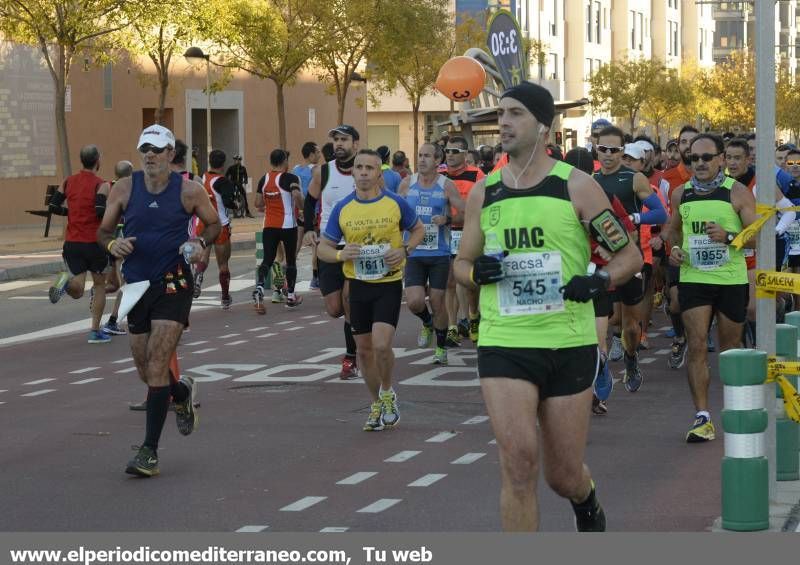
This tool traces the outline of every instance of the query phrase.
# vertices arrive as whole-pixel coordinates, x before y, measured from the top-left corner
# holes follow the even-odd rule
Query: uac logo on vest
[[[540,248],[545,245],[544,238],[544,230],[540,227],[535,227],[527,228],[523,227],[521,228],[508,228],[504,230],[505,246],[506,249],[528,248]]]

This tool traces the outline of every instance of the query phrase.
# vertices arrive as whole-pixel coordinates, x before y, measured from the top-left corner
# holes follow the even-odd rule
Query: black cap
[[[536,118],[540,124],[551,127],[555,114],[554,100],[552,94],[545,88],[537,84],[528,81],[524,81],[508,89],[502,94],[501,98],[510,97],[522,103]]]
[[[342,124],[330,130],[328,134],[330,138],[337,133],[350,136],[355,140],[359,140],[360,138],[359,133],[353,126]]]
[[[376,151],[379,155],[382,161],[386,163],[389,159],[391,154],[390,147],[383,145],[377,148]]]
[[[242,159],[241,155],[237,154],[235,155],[234,155],[233,159],[236,160],[240,160]]]
[[[270,154],[270,162],[272,166],[279,166],[288,161],[290,153],[282,149],[274,149]]]

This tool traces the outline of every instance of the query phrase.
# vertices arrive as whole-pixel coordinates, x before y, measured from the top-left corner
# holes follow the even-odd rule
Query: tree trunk
[[[169,75],[167,69],[159,69],[158,73],[159,77],[159,92],[158,105],[154,113],[154,120],[156,124],[162,124],[164,113],[166,97],[169,85]]]
[[[55,73],[53,77],[55,88],[55,114],[57,138],[58,146],[61,160],[62,176],[65,178],[72,174],[68,136],[66,122],[66,60],[67,55],[63,46],[57,46],[57,60],[55,66]]]
[[[279,148],[283,149],[287,148],[286,130],[285,107],[284,91],[283,90],[284,85],[274,81],[276,86],[276,92],[277,112],[279,135]]]
[[[337,113],[337,124],[344,124],[344,116],[346,104],[346,100],[348,88],[347,81],[342,85],[337,84],[337,100],[338,104]]]
[[[419,110],[421,101],[421,97],[417,97],[412,100],[413,128],[413,153],[415,165],[416,170],[416,156],[418,155],[419,139],[419,130],[418,126],[419,122]]]
[[[631,112],[629,117],[630,121],[630,134],[632,137],[635,136],[635,122],[636,114],[635,112]]]

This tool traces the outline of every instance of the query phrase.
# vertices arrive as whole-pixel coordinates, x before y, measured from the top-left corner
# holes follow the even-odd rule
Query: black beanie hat
[[[501,98],[510,97],[522,103],[536,118],[539,122],[547,127],[551,127],[555,114],[554,100],[551,93],[545,88],[541,86],[527,81],[524,81],[508,89],[502,94]]]

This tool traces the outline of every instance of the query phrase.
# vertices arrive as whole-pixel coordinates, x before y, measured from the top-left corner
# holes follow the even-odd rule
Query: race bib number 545
[[[505,316],[516,315],[550,313],[564,310],[563,297],[559,290],[562,285],[562,262],[560,252],[540,252],[536,253],[520,253],[510,255],[503,260],[505,278],[497,284],[499,314]]]

